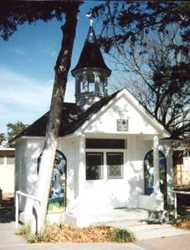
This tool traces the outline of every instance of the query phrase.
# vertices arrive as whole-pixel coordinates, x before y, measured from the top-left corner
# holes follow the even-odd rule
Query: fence
[[[186,166],[181,164],[177,164],[174,169],[174,186],[183,186],[190,185],[190,171]]]

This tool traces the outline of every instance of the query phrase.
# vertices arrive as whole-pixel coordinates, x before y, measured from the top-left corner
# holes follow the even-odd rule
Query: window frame
[[[104,170],[103,172],[104,168],[104,153],[101,151],[93,150],[95,151],[87,151],[86,149],[85,156],[85,177],[86,181],[94,181],[103,180],[104,178]],[[94,153],[94,154],[98,153],[102,155],[102,165],[98,165],[100,168],[100,177],[96,179],[95,178],[93,179],[87,179],[87,154],[89,153]]]
[[[85,175],[85,180],[89,182],[90,181],[94,181],[109,180],[107,181],[116,180],[120,180],[125,179],[125,172],[124,170],[127,163],[126,157],[127,151],[127,149],[99,149],[99,148],[97,149],[93,148],[95,149],[86,148],[85,153],[92,152],[90,153],[94,153],[98,152],[103,153],[103,164],[101,168],[102,174],[102,178],[100,179],[88,180]],[[117,178],[109,178],[108,175],[108,169],[109,165],[107,165],[107,161],[106,156],[108,152],[112,153],[110,152],[114,153],[119,152],[123,153],[123,165],[121,166],[122,176],[123,177]],[[85,170],[86,168],[86,158],[85,156]],[[85,172],[86,174],[86,171]]]
[[[106,158],[107,174],[107,179],[123,179],[124,177],[124,167],[125,161],[124,152],[118,151],[120,152],[115,152],[111,151],[113,152],[106,152]],[[112,154],[116,153],[114,154],[118,153],[122,154],[122,156],[123,164],[119,165],[108,165],[108,162],[107,157],[109,153],[114,153]],[[110,170],[110,166],[120,166],[121,175],[119,176],[113,176],[109,174]]]

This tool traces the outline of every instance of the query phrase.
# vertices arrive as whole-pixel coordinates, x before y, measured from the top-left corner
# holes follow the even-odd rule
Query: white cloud
[[[33,79],[17,73],[5,68],[6,67],[0,67],[0,87],[1,85],[0,98],[1,102],[5,104],[10,104],[14,105],[25,106],[25,107],[29,106],[34,110],[37,108],[45,109],[43,108],[48,106],[47,105],[50,99],[50,96],[52,85],[50,81],[46,82],[40,81],[36,79]]]
[[[44,113],[48,110],[50,104],[53,82],[52,80],[44,81],[29,77],[19,73],[13,71],[4,66],[0,65],[0,132],[6,130],[6,124],[9,122],[14,122],[19,120],[29,124],[40,117]],[[73,101],[73,96],[74,92],[72,92],[74,83],[73,81],[68,82],[68,90],[66,94],[65,101]]]
[[[25,55],[25,53],[23,49],[19,48],[15,48],[14,52],[18,55],[23,56]]]

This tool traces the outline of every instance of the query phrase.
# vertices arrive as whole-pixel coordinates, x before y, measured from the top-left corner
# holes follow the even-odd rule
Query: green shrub
[[[23,224],[18,230],[16,233],[17,235],[21,235],[25,236],[29,234],[30,232],[30,226],[25,224]]]
[[[39,242],[39,240],[40,236],[36,235],[31,233],[30,226],[25,224],[23,225],[22,225],[16,233],[18,235],[22,235],[27,241],[27,242],[31,243],[35,243]]]
[[[125,229],[122,229],[105,226],[101,226],[84,228],[79,228],[67,226],[63,224],[57,225],[58,224],[53,224],[49,225],[47,224],[44,229],[42,233],[43,234],[34,235],[36,234],[31,234],[30,227],[26,225],[23,225],[19,230],[17,234],[23,235],[26,240],[30,243],[45,242],[69,242],[67,241],[74,242],[119,242],[117,243],[131,242],[135,240],[135,238],[133,234]]]
[[[26,239],[28,243],[36,243],[40,241],[39,238],[40,237],[34,234],[28,234]]]
[[[116,228],[109,232],[109,236],[108,236],[111,241],[123,243],[124,242],[133,242],[135,239],[135,237],[133,233],[128,231],[125,229]]]

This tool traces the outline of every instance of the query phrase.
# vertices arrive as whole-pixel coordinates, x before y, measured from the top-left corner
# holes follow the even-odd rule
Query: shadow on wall
[[[28,142],[28,143],[24,145],[23,149],[17,157],[19,157],[19,176],[17,176],[17,180],[15,181],[19,184],[17,184],[17,190],[19,190],[25,193],[29,194],[34,195],[36,185],[37,181],[37,170],[38,158],[40,154],[42,149],[43,143],[41,142],[36,143]],[[25,197],[21,197],[20,200],[20,208],[23,212],[25,210],[27,202]]]
[[[128,206],[130,207],[134,207],[134,208],[139,206],[138,201],[138,196],[143,193],[144,180],[143,179],[143,171],[142,167],[141,170],[137,169],[137,167],[132,163],[130,163],[130,168],[132,168],[133,174],[133,176],[128,180],[129,188],[129,194],[130,194],[128,202]]]

